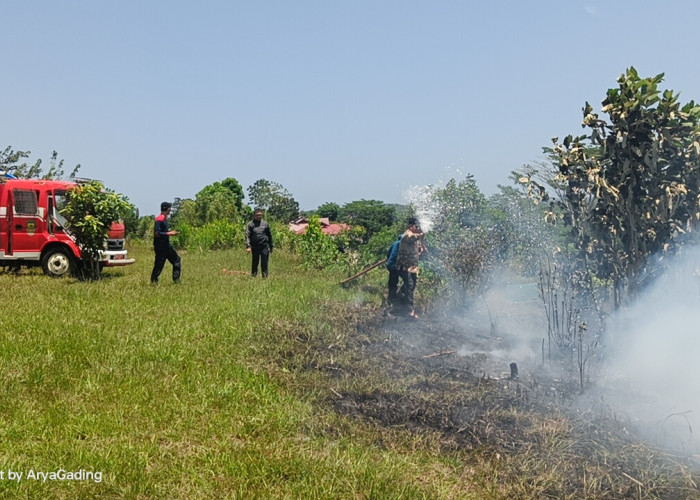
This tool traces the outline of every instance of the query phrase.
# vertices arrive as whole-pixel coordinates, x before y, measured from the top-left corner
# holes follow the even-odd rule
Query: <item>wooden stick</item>
[[[422,356],[422,358],[430,358],[432,357],[449,355],[456,353],[452,350],[441,350],[434,352],[434,353]]]
[[[385,263],[388,260],[385,258],[381,260],[364,269],[364,270],[340,282],[341,285],[353,280],[363,275],[381,265]]]

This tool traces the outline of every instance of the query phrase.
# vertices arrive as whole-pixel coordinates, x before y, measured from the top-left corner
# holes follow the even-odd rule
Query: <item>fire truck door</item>
[[[43,220],[41,216],[41,210],[38,205],[38,194],[35,190],[19,189],[14,189],[12,195],[13,201],[12,205],[7,207],[8,213],[12,215],[8,220],[8,229],[10,234],[11,248],[12,253],[16,254],[20,252],[36,253],[37,259],[43,242],[45,229]],[[34,255],[27,255],[27,257],[34,257]]]
[[[11,236],[12,234],[11,227],[13,220],[12,214],[13,210],[13,199],[11,190],[9,190],[7,194],[6,205],[0,207],[0,251],[7,255],[12,255],[12,241]]]

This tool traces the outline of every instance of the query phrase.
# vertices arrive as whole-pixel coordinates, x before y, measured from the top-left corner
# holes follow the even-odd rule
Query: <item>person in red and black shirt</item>
[[[180,233],[175,230],[170,230],[168,225],[167,218],[171,211],[172,204],[164,201],[161,205],[161,213],[155,218],[154,233],[154,242],[155,260],[153,269],[151,275],[151,283],[157,283],[160,275],[163,270],[166,259],[172,264],[172,277],[174,282],[178,283],[180,279],[181,269],[181,260],[179,255],[170,243],[169,237]]]

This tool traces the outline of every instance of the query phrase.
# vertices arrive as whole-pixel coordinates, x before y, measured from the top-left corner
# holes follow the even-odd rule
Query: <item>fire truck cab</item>
[[[55,277],[63,276],[70,272],[72,263],[81,258],[81,252],[74,239],[65,228],[67,220],[59,213],[67,202],[68,193],[77,185],[72,181],[0,178],[0,266],[28,266],[41,265],[45,274]],[[106,267],[131,265],[136,260],[127,258],[124,239],[126,231],[122,222],[116,222],[111,225],[104,249],[101,253],[100,265]]]

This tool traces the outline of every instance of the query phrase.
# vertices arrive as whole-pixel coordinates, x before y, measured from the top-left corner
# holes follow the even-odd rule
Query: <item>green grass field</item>
[[[270,279],[222,273],[222,269],[247,271],[250,259],[243,250],[183,253],[182,283],[172,284],[168,263],[157,287],[148,283],[154,254],[146,245],[130,249],[138,263],[125,269],[107,270],[103,280],[95,282],[48,278],[36,269],[0,273],[5,308],[1,317],[0,498],[152,498],[367,499],[700,498],[700,476],[683,458],[662,455],[631,439],[620,422],[572,420],[555,407],[535,405],[533,388],[511,394],[500,383],[463,382],[424,370],[397,352],[402,344],[365,320],[379,317],[386,272],[375,271],[347,290],[337,284],[345,276],[301,270],[297,257],[278,250],[272,257]],[[412,403],[391,423],[334,408],[334,401],[350,407],[365,397]],[[453,411],[473,411],[480,415],[448,433]],[[390,422],[392,406],[370,408]]]
[[[323,373],[314,380],[298,380],[292,356],[284,356],[299,340],[338,328],[338,337],[353,334],[325,314],[350,303],[378,301],[376,294],[365,297],[338,287],[341,276],[299,270],[298,260],[282,251],[272,255],[269,280],[241,275],[223,275],[221,269],[248,270],[248,258],[243,250],[184,254],[182,284],[172,284],[168,263],[157,287],[148,283],[153,254],[147,246],[131,249],[138,262],[127,268],[105,271],[105,279],[95,282],[48,278],[35,269],[0,274],[0,284],[5,291],[0,346],[2,381],[0,412],[0,495],[7,498],[427,498],[448,497],[461,489],[450,458],[436,456],[428,438],[417,444],[417,437],[384,431],[380,446],[375,430],[317,407],[314,385],[323,386]]]

